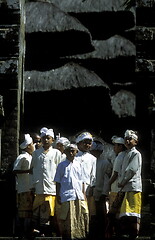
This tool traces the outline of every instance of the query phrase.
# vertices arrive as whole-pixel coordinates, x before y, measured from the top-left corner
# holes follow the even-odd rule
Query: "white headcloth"
[[[66,147],[67,146],[71,143],[70,142],[66,137],[60,137],[60,138],[56,140],[56,144],[59,143],[60,143],[64,146]]]
[[[53,129],[49,129],[45,127],[43,127],[43,129],[42,127],[40,131],[41,135],[40,134],[41,137],[49,135],[50,136],[54,138],[54,133]]]
[[[138,140],[138,136],[136,132],[132,130],[126,130],[124,137],[130,137],[136,140]]]
[[[76,144],[74,143],[72,143],[68,145],[67,148],[72,148],[78,150],[78,148]]]
[[[30,136],[29,134],[24,134],[25,139],[24,142],[21,143],[20,146],[21,149],[25,149],[27,146],[33,142],[33,140]]]
[[[122,137],[114,136],[111,138],[112,142],[112,143],[117,144],[124,144],[124,139]]]
[[[88,132],[84,132],[80,134],[76,139],[76,143],[80,143],[79,142],[84,140],[85,139],[89,139],[93,141],[93,139],[92,135]]]

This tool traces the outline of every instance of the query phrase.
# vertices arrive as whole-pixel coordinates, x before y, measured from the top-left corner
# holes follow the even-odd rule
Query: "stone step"
[[[35,237],[36,240],[62,240],[62,237]],[[11,237],[7,236],[9,237],[0,237],[0,240],[19,240],[17,239],[22,240],[28,240],[26,238],[16,237]]]

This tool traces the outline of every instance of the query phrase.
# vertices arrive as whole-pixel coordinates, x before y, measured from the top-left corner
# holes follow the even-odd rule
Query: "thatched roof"
[[[125,9],[124,2],[125,4],[126,0],[88,0],[90,1],[84,0],[47,0],[53,3],[57,6],[64,11],[69,12],[94,12],[111,11],[118,11],[123,10]]]
[[[44,2],[38,1],[40,2],[28,2],[25,4],[26,12],[26,33],[41,32],[62,32],[74,30],[74,31],[85,32],[89,35],[89,30],[85,27],[75,18],[62,11],[52,3]]]
[[[65,58],[76,59],[102,59],[104,60],[109,59],[113,59],[119,57],[127,57],[136,56],[136,46],[129,40],[121,36],[117,35],[114,36],[109,38],[110,39],[104,40],[94,40],[93,43],[95,50],[89,53],[83,54],[79,54],[72,56],[65,57]]]
[[[104,83],[100,77],[93,72],[89,70],[74,63],[68,63],[62,67],[58,68],[57,69],[43,72],[37,71],[26,71],[25,74],[25,92],[39,92],[55,90],[65,90],[73,88],[99,87],[103,87],[107,89],[108,91],[108,85]]]
[[[92,38],[90,33],[86,27],[80,23],[77,19],[62,11],[53,4],[46,2],[42,2],[27,2],[26,5],[26,63],[33,62],[37,59],[42,59],[42,62],[48,59],[53,59],[59,56],[63,56],[67,55],[84,53],[89,52],[94,50],[94,47],[92,43]]]

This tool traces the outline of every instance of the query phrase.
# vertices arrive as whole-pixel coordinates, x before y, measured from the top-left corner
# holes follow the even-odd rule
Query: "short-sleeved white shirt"
[[[56,195],[56,184],[55,186],[54,178],[58,164],[61,162],[61,153],[59,150],[55,149],[52,147],[49,148],[49,150],[45,155],[44,151],[45,151],[43,147],[41,147],[33,152],[32,157],[32,163],[31,165],[33,169],[33,184],[35,189],[35,193],[38,194],[43,194]]]
[[[124,151],[123,151],[119,153],[115,159],[113,165],[113,167],[112,176],[114,172],[117,172],[119,176],[119,171],[120,171],[123,160],[126,152]],[[111,192],[116,192],[120,191],[120,188],[118,186],[118,178],[112,183],[111,188]]]
[[[140,152],[134,147],[132,149],[128,150],[125,151],[124,159],[123,160],[121,167],[118,181],[121,183],[125,181],[127,180],[125,179],[129,179],[127,183],[122,190],[123,191],[127,192],[130,191],[142,191],[142,182],[141,175],[142,161],[142,157]]]
[[[82,167],[82,170],[83,178],[85,185],[85,189],[87,195],[87,190],[88,186],[95,186],[96,178],[96,159],[97,161],[96,157],[95,157],[91,154],[87,152],[85,152],[79,151],[76,156],[75,159],[76,160],[80,162]]]
[[[109,181],[111,174],[112,170],[112,166],[110,162],[109,161],[102,158],[102,154],[97,160],[96,175],[96,183],[94,191],[94,196],[96,201],[98,201],[101,195],[105,195],[108,196],[109,194]]]
[[[16,189],[18,193],[26,192],[30,191],[31,184],[30,181],[31,175],[28,173],[23,173],[21,174],[17,174],[16,179]],[[22,151],[22,152],[17,158],[14,163],[13,171],[14,170],[29,170],[30,168],[32,157],[28,152]]]
[[[82,191],[82,186],[83,182],[82,175],[82,169],[80,163],[77,161],[73,160],[73,162],[70,162],[70,161],[66,159],[66,160],[62,162],[58,165],[54,181],[60,183],[61,187],[60,188],[60,192],[61,202],[64,202],[78,199],[83,200],[84,200],[84,195]]]

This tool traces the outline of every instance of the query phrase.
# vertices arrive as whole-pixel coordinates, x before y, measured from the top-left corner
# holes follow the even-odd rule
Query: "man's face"
[[[84,140],[78,143],[78,147],[80,151],[84,152],[88,152],[90,149],[92,144],[92,140],[88,139],[84,139]]]

